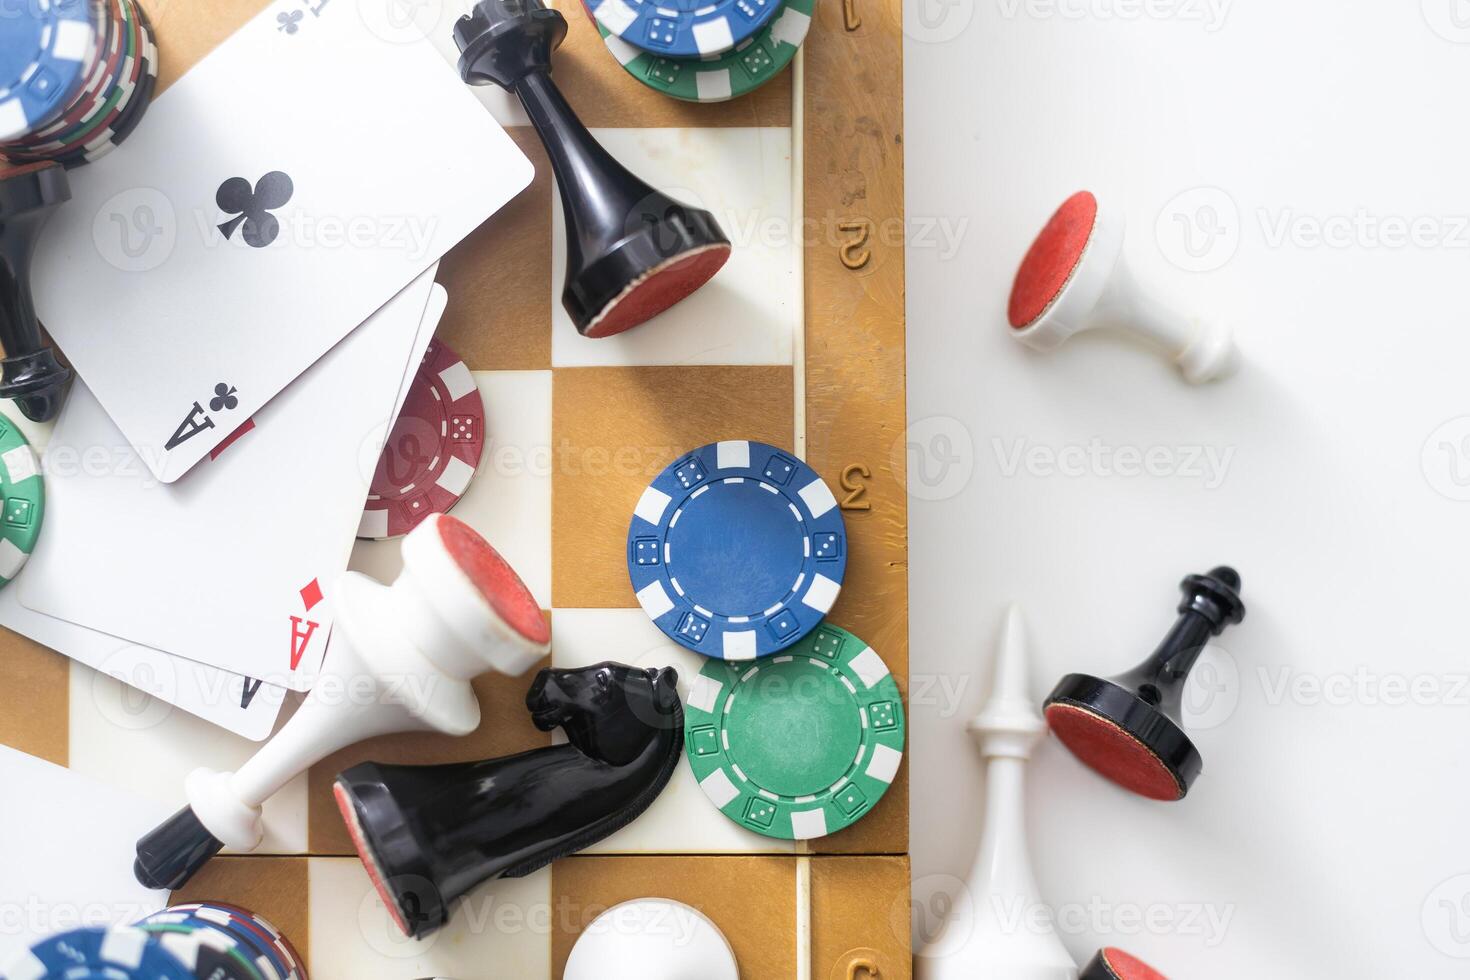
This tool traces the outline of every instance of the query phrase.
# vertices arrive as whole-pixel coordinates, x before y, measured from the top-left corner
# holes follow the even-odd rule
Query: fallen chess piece
[[[1228,325],[1181,314],[1160,303],[1135,280],[1123,255],[1124,223],[1122,216],[1102,209],[1094,195],[1083,190],[1062,204],[1030,247],[1016,275],[1007,311],[1014,336],[1029,347],[1045,353],[1056,349],[1077,332],[1097,328],[1123,329],[1166,351],[1191,383],[1203,383],[1226,377],[1238,367],[1238,354]]]
[[[196,769],[185,782],[188,805],[138,842],[135,875],[147,887],[177,889],[225,846],[247,852],[261,843],[261,805],[298,774],[335,751],[369,737],[407,731],[435,731],[460,737],[477,729],[481,711],[469,681],[489,669],[516,677],[534,666],[549,651],[550,629],[535,599],[510,566],[471,527],[451,517],[433,515],[403,539],[403,573],[388,587],[356,572],[345,573],[334,586],[338,614],[324,670],[299,711],[282,730],[235,773]]]
[[[620,904],[608,909],[583,930],[568,958],[562,980],[739,980],[735,954],[724,935],[712,921],[692,907],[668,899],[646,898]]]
[[[393,766],[367,762],[340,773],[334,787],[335,797],[361,859],[394,923],[408,936],[421,938],[447,922],[451,903],[474,887],[492,878],[524,876],[613,834],[645,811],[666,786],[683,751],[684,718],[673,669],[643,670],[611,662],[579,669],[543,669],[528,690],[526,705],[538,730],[563,729],[568,743],[476,762],[429,766]]]
[[[1182,728],[1182,693],[1189,673],[1208,641],[1230,625],[1240,623],[1247,611],[1239,595],[1241,580],[1235,569],[1221,566],[1204,575],[1190,575],[1179,584],[1184,597],[1178,607],[1179,619],[1149,659],[1133,670],[1108,680],[1084,674],[1069,674],[1060,681],[1045,703],[1046,718],[1053,732],[1079,760],[1122,787],[1150,799],[1173,801],[1183,799],[1202,768],[1202,757]]]
[[[60,164],[37,164],[0,172],[0,344],[5,352],[0,371],[0,399],[14,399],[27,419],[42,423],[54,419],[61,408],[64,387],[73,373],[58,362],[52,349],[44,344],[31,290],[32,257],[41,231],[54,209],[72,198],[68,178]]]
[[[1028,654],[1020,609],[1013,606],[1007,613],[991,691],[983,709],[968,725],[985,759],[985,820],[981,845],[961,895],[966,901],[956,902],[936,935],[915,958],[916,980],[1078,980],[1079,972],[1048,918],[1033,927],[1016,929],[1014,914],[1044,907],[1030,862],[1026,837],[1024,776],[1032,752],[1047,730],[1030,697]],[[1104,950],[1081,975],[1082,980],[1165,980],[1162,976],[1117,950]],[[1094,973],[1100,963],[1121,963],[1140,972]]]
[[[731,245],[711,213],[681,204],[646,184],[616,161],[583,126],[551,78],[551,53],[565,38],[568,23],[560,12],[545,7],[541,0],[482,0],[454,27],[461,77],[471,85],[495,84],[517,95],[544,144],[557,179],[566,225],[567,270],[562,303],[579,331],[589,338],[607,337],[635,327],[684,299],[713,277],[730,257]]]

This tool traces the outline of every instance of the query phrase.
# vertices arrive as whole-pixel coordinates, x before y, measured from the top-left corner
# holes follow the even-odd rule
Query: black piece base
[[[20,168],[0,177],[0,347],[4,347],[4,359],[0,364],[0,398],[16,399],[23,414],[34,422],[51,421],[59,412],[70,371],[59,364],[50,348],[45,346],[34,306],[30,282],[33,253],[41,230],[54,209],[71,198],[68,180],[60,164],[39,164]]]
[[[43,349],[30,354],[0,360],[0,399],[14,399],[22,413],[33,422],[41,423],[53,420],[59,412],[64,399],[65,387],[72,377],[72,371],[58,362],[52,350]]]
[[[615,300],[661,266],[712,247],[729,248],[730,244],[714,217],[708,211],[687,207],[656,191],[651,191],[626,218],[631,233],[609,245],[579,269],[569,269],[562,297],[563,305],[580,333],[587,336],[593,324]]]
[[[1202,770],[1202,757],[1193,743],[1177,724],[1152,704],[1110,680],[1082,674],[1072,674],[1064,677],[1045,701],[1045,708],[1060,703],[1079,707],[1111,723],[1131,737],[1158,759],[1173,775],[1184,796]]]
[[[138,841],[134,872],[136,878],[144,887],[173,890],[179,888],[223,848],[223,843],[211,835],[189,806],[185,807]]]

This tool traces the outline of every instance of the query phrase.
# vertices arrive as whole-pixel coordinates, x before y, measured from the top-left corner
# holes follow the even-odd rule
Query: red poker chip
[[[447,513],[464,495],[480,461],[484,442],[484,405],[472,374],[456,353],[436,340],[429,346],[414,379],[402,411],[389,436],[375,472],[357,536],[364,539],[381,540],[403,536],[433,513]]]

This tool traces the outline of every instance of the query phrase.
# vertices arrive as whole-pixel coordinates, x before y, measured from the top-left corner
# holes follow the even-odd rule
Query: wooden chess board
[[[474,369],[487,409],[487,447],[476,480],[455,513],[481,530],[515,565],[551,616],[554,665],[575,666],[605,660],[677,666],[685,691],[701,660],[665,639],[637,606],[623,560],[628,520],[643,486],[679,453],[714,440],[751,438],[795,449],[838,491],[851,540],[847,581],[830,619],[871,643],[907,692],[902,77],[899,0],[821,0],[798,64],[752,96],[724,104],[682,104],[643,87],[612,59],[580,6],[562,3],[572,29],[555,60],[555,78],[585,123],[623,163],[652,184],[715,213],[736,246],[730,263],[711,285],[651,324],[609,341],[581,339],[559,305],[563,266],[562,220],[548,161],[521,108],[500,90],[475,90],[537,165],[534,184],[445,259],[438,275],[451,299],[438,335]],[[804,846],[749,834],[713,809],[683,762],[668,790],[640,820],[590,850],[524,879],[481,886],[440,933],[413,943],[396,936],[350,845],[328,789],[335,773],[360,760],[424,763],[475,759],[546,745],[523,708],[528,677],[480,679],[484,725],[471,737],[398,736],[356,746],[321,763],[268,803],[266,844],[255,855],[218,858],[176,898],[228,900],[257,910],[290,935],[317,978],[556,978],[580,929],[610,904],[651,894],[681,900],[705,911],[730,938],[746,980],[909,977],[908,764],[875,810],[853,828]],[[197,765],[232,770],[258,747],[8,633],[0,651],[0,742],[165,802],[182,804],[183,776]],[[262,7],[260,0],[151,0],[162,57],[161,91]],[[360,543],[353,565],[387,580],[397,571],[397,543]],[[431,17],[447,59],[454,56],[451,3],[429,0],[418,11]],[[89,854],[78,841],[78,861],[130,858]]]

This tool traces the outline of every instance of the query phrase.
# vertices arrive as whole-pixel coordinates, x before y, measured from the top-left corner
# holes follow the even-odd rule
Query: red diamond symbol
[[[307,586],[300,590],[300,595],[304,604],[305,610],[309,611],[323,599],[323,594],[317,579],[313,579]]]

